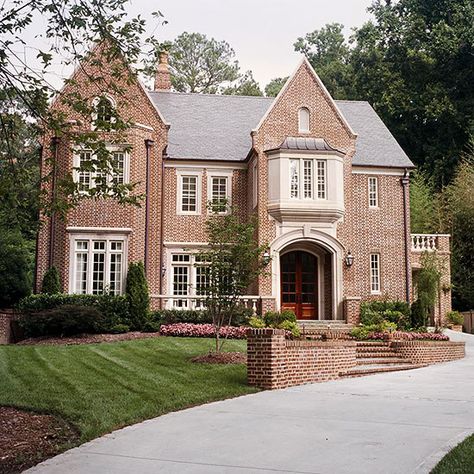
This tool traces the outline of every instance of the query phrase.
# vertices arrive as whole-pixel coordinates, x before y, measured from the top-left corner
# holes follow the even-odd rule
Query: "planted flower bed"
[[[215,326],[211,324],[176,323],[172,324],[166,324],[161,326],[160,331],[161,335],[166,336],[191,337],[215,337]],[[246,335],[247,327],[242,327],[225,326],[220,329],[219,335],[222,337],[226,337],[232,339],[245,339]]]

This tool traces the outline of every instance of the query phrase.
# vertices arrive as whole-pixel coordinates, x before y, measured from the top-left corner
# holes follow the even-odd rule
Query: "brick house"
[[[127,133],[128,152],[116,144],[113,149],[115,160],[120,166],[119,180],[139,183],[137,191],[146,194],[146,203],[140,207],[122,206],[110,199],[86,200],[68,214],[66,222],[45,217],[38,239],[37,286],[47,268],[54,265],[59,269],[65,293],[100,293],[106,288],[115,294],[123,291],[128,261],[144,261],[153,307],[199,308],[198,288],[204,272],[194,262],[193,251],[205,245],[206,202],[226,197],[244,218],[256,213],[259,224],[257,236],[259,243],[269,243],[271,259],[268,274],[263,276],[250,288],[246,303],[262,309],[292,308],[300,319],[356,323],[360,301],[381,298],[412,300],[412,275],[419,265],[420,251],[436,249],[446,262],[437,316],[450,309],[449,272],[449,235],[409,235],[409,172],[414,166],[368,102],[333,100],[308,61],[303,59],[276,98],[190,94],[172,92],[166,55],[162,55],[157,69],[154,91],[146,91],[138,81],[126,84],[128,101],[124,107],[111,91],[105,98],[134,124]],[[74,149],[69,141],[46,134],[42,172],[48,172],[48,153],[56,153],[59,174],[67,172],[90,157],[90,151]],[[86,186],[93,186],[94,173],[75,173],[75,178]],[[100,100],[89,85],[83,85],[83,92],[88,93],[92,102]],[[81,87],[83,71],[75,71],[74,87]],[[89,129],[92,124],[77,124],[77,134]],[[52,105],[61,108],[74,120],[76,114],[63,105]]]

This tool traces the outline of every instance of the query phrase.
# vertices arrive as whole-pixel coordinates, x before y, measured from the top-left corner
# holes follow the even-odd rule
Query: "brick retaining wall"
[[[12,338],[11,327],[11,321],[13,317],[13,311],[11,310],[5,309],[0,311],[0,344],[6,344],[10,343]]]
[[[340,373],[356,365],[356,343],[352,341],[331,341],[327,342],[301,340],[285,340],[285,331],[266,328],[249,330],[247,344],[247,367],[248,383],[261,388],[270,389],[283,388],[307,383],[320,382],[339,378]]]
[[[465,358],[465,342],[441,341],[394,341],[390,343],[390,347],[402,357],[408,359],[415,364],[430,364],[450,361]]]

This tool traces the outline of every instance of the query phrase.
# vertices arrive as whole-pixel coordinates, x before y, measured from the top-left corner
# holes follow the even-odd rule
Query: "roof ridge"
[[[259,96],[255,96],[231,94],[217,94],[207,93],[185,92],[174,91],[162,90],[154,90],[152,91],[148,91],[148,93],[160,93],[176,95],[189,96],[209,97],[228,98],[241,98],[265,100],[274,100],[276,97]]]
[[[335,99],[335,102],[338,103],[366,103],[370,105],[369,101],[365,100],[359,100],[341,99]]]

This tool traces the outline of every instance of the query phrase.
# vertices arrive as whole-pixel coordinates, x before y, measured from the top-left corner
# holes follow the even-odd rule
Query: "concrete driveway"
[[[289,473],[427,473],[448,450],[474,431],[474,337],[450,332],[453,340],[466,340],[467,357],[463,360],[404,372],[390,373],[264,392],[226,401],[218,402],[170,414],[123,429],[74,449],[43,463],[29,471],[36,473],[115,473]]]

